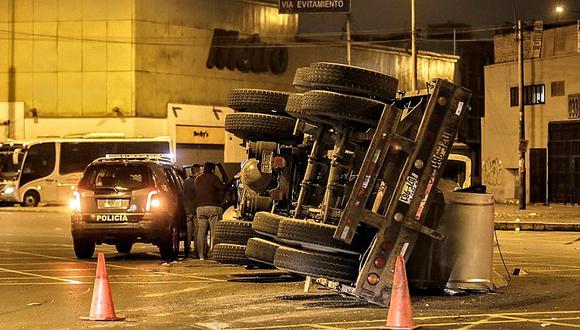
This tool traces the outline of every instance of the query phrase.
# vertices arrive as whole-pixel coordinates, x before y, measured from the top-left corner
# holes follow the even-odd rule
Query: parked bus
[[[143,138],[125,138],[117,134],[96,134],[92,133],[73,137],[55,138],[44,138],[28,141],[15,141],[0,145],[0,202],[4,204],[9,203],[19,203],[24,206],[37,206],[40,202],[50,204],[66,204],[71,199],[73,191],[85,167],[95,159],[110,154],[167,154],[174,155],[173,145],[169,137]]]

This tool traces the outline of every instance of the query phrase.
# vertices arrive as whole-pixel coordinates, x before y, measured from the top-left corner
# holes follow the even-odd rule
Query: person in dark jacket
[[[214,172],[215,168],[215,164],[208,162],[204,164],[203,173],[196,178],[194,184],[196,195],[196,208],[197,216],[195,246],[201,260],[204,260],[212,249],[214,240],[215,226],[221,218],[223,211],[221,206],[223,201],[226,189],[225,185]],[[208,228],[211,234],[209,249],[208,252],[207,240]]]
[[[194,257],[191,252],[191,242],[195,234],[196,211],[195,198],[195,191],[194,184],[195,178],[201,174],[202,170],[202,166],[198,164],[194,164],[192,168],[192,172],[190,176],[184,181],[183,186],[183,198],[186,217],[186,224],[187,228],[186,239],[184,245],[184,250],[185,258]]]

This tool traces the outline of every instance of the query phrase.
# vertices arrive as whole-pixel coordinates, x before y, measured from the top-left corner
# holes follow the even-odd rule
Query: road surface
[[[89,313],[97,259],[82,261],[75,258],[71,242],[69,219],[66,213],[36,211],[27,212],[0,209],[0,324],[2,329],[130,328],[167,329],[373,329],[385,324],[387,310],[319,287],[309,294],[303,293],[302,279],[283,276],[271,270],[246,270],[240,267],[221,265],[212,261],[188,260],[163,266],[155,247],[138,243],[130,255],[118,254],[112,246],[97,246],[97,252],[105,252],[114,303],[118,314],[126,316],[127,321],[115,323],[99,323],[79,320]],[[495,293],[449,296],[413,296],[414,321],[428,329],[531,329],[548,328],[553,329],[580,328],[580,233],[536,232],[497,232],[509,271],[521,267],[528,275],[512,278],[510,285]],[[506,274],[500,259],[496,253],[496,271]]]

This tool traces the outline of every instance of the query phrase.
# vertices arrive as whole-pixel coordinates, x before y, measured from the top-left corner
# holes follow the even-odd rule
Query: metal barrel
[[[476,193],[455,192],[446,194],[446,206],[440,223],[446,223],[445,231],[448,236],[448,255],[454,256],[449,279],[447,283],[447,288],[468,290],[487,291],[493,290],[492,278],[493,274],[494,215],[494,195],[486,193]]]

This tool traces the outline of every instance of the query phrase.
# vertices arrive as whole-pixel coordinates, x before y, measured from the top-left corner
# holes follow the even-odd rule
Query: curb
[[[519,222],[495,222],[494,227],[497,230],[514,230],[527,231],[561,231],[576,232],[580,232],[580,223],[541,223]]]
[[[69,213],[71,212],[67,209],[69,208],[51,207],[0,207],[0,213],[7,212],[24,213],[22,212],[31,213],[59,213],[64,214]]]

